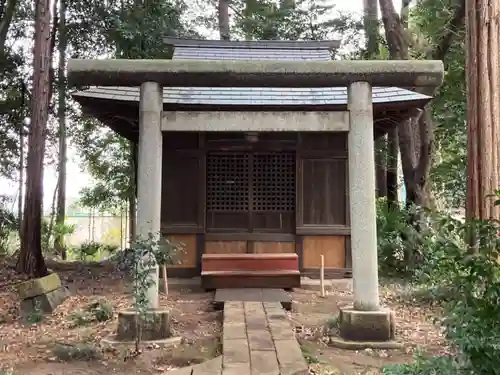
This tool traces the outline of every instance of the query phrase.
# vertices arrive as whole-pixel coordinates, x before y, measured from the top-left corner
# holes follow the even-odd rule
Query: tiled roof
[[[347,89],[342,87],[322,88],[224,88],[183,87],[169,87],[163,89],[163,103],[168,104],[214,105],[242,105],[246,106],[257,105],[338,105],[347,104]],[[139,88],[131,87],[93,87],[87,90],[78,92],[76,96],[123,101],[139,101]],[[385,103],[429,99],[430,97],[404,89],[393,87],[373,87],[373,103]]]
[[[217,88],[195,87],[169,87],[163,89],[163,102],[167,104],[212,105],[274,106],[287,105],[332,105],[347,104],[347,89],[342,87],[324,88]],[[301,42],[277,41],[247,41],[243,42],[231,41],[186,40],[171,38],[166,38],[164,42],[175,47],[173,59],[224,60],[331,60],[331,49],[338,47],[338,42],[330,41],[305,41]],[[139,89],[130,87],[91,87],[90,89],[76,93],[75,96],[127,101],[139,101]],[[383,103],[431,99],[428,96],[395,87],[373,87],[373,103]]]
[[[173,59],[206,60],[331,60],[331,51],[339,46],[338,41],[226,41],[204,40],[187,40],[167,38],[165,42],[175,47]]]
[[[237,49],[219,48],[213,47],[209,48],[195,47],[191,48],[181,47],[176,47],[173,57],[174,59],[203,60],[201,59],[210,60],[296,60],[331,60],[331,54],[329,50],[325,49],[307,49],[303,50],[295,49],[286,50],[274,49]]]

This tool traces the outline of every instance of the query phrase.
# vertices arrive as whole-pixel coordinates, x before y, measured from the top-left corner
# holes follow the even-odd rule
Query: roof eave
[[[238,49],[246,49],[250,48],[257,49],[295,49],[299,50],[310,49],[324,49],[335,50],[340,47],[340,40],[332,40],[318,41],[312,40],[290,41],[279,40],[257,41],[246,41],[230,40],[232,41],[219,40],[187,39],[172,37],[164,37],[163,39],[164,43],[176,47],[189,47],[208,48],[212,47]]]

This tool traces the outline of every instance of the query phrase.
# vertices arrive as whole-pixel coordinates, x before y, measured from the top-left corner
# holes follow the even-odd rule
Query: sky
[[[73,201],[78,199],[80,190],[92,182],[90,176],[81,169],[80,164],[81,164],[75,149],[72,145],[70,140],[68,151],[67,176],[67,197],[68,201]],[[49,209],[52,203],[54,191],[57,185],[57,169],[53,166],[47,166],[44,170],[44,206],[45,210]],[[342,12],[352,12],[361,14],[363,7],[363,0],[331,0],[324,3],[336,4],[335,9]],[[11,182],[6,180],[0,179],[0,194],[8,195],[17,198],[18,194],[18,186],[16,182]],[[201,29],[200,32],[209,38],[214,36],[209,31]],[[401,0],[393,0],[396,9],[400,9],[401,5]],[[17,207],[14,202],[13,209]],[[190,0],[186,1],[189,5]]]

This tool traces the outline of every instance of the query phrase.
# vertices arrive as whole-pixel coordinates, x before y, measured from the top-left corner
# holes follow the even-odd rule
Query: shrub
[[[412,363],[404,364],[393,364],[385,366],[382,370],[382,374],[387,375],[458,375],[462,371],[459,364],[452,358],[444,356],[432,357],[428,357],[417,355]]]
[[[456,271],[448,275],[448,284],[454,296],[445,306],[445,317],[442,322],[445,328],[446,336],[456,345],[467,361],[467,365],[474,374],[500,374],[500,369],[497,364],[497,360],[500,356],[500,324],[498,320],[500,313],[500,266],[498,262],[499,256],[500,234],[500,226],[498,222],[492,221],[472,221],[458,227],[459,232],[465,237],[475,232],[478,240],[471,246],[465,245],[465,254],[461,248],[457,249],[457,244],[452,242],[442,243],[443,249],[457,265]]]
[[[7,255],[10,251],[10,242],[11,234],[17,230],[18,226],[18,221],[12,211],[8,209],[7,204],[9,202],[6,197],[0,196],[0,255]]]
[[[108,301],[104,300],[99,300],[89,304],[83,311],[79,311],[73,312],[70,316],[74,327],[81,326],[89,324],[93,322],[102,322],[110,320],[113,318],[113,307]]]

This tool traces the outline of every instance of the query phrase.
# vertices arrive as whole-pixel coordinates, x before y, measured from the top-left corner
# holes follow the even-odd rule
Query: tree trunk
[[[138,149],[138,145],[130,141],[131,152],[130,153],[130,162],[131,166],[130,170],[132,175],[130,179],[131,183],[131,188],[128,202],[129,214],[129,243],[131,244],[135,241],[136,237],[137,225],[136,217],[137,213],[137,183]]]
[[[66,44],[67,44],[65,19],[66,15],[66,7],[65,0],[59,0],[59,43],[58,47],[59,53],[58,80],[58,112],[59,134],[59,151],[58,170],[59,178],[57,199],[56,222],[58,226],[63,226],[65,221],[66,189],[66,175],[67,149],[66,118],[65,114],[66,106],[66,89],[65,66]],[[60,254],[63,260],[66,260],[67,254],[64,242],[64,235],[58,234],[54,240],[54,248],[57,254]]]
[[[467,105],[468,143],[467,188],[466,217],[473,219],[487,219],[491,218],[500,219],[498,207],[494,207],[492,200],[487,197],[499,188],[498,167],[498,147],[500,124],[499,102],[500,98],[500,78],[498,69],[499,59],[498,35],[500,31],[499,19],[500,13],[500,3],[496,0],[486,3],[471,0],[467,2],[466,23],[467,36],[466,41],[466,49]]]
[[[365,59],[377,59],[379,56],[379,32],[378,9],[377,0],[364,0],[364,28],[366,40],[366,44]],[[377,139],[375,150],[375,163],[376,185],[377,197],[383,197],[387,196],[387,150],[386,137]]]
[[[387,197],[387,151],[388,153],[387,144],[387,137],[383,136],[376,140],[375,157],[376,186],[377,192],[377,197]]]
[[[33,70],[33,91],[31,124],[27,165],[26,192],[24,208],[23,233],[21,240],[21,249],[17,264],[17,271],[36,278],[47,275],[47,270],[41,249],[41,230],[43,191],[43,165],[45,149],[45,134],[48,117],[49,95],[50,88],[49,75],[51,62],[50,49],[50,0],[37,0],[35,4],[35,34]]]
[[[430,108],[426,108],[421,114],[416,114],[415,119],[406,121],[397,128],[407,198],[407,204],[426,205],[426,188],[432,160],[434,126],[430,112]],[[396,13],[392,0],[379,0],[387,43],[391,59],[398,60],[408,60],[408,53],[409,37],[405,28],[408,2],[403,0],[403,19]],[[460,0],[446,30],[436,48],[428,57],[438,60],[444,60],[447,52],[451,45],[453,37],[463,22],[465,0]]]
[[[395,205],[398,201],[398,187],[399,183],[398,178],[398,159],[399,147],[398,132],[397,127],[388,132],[387,137],[387,156],[386,160],[387,165],[386,172],[386,187],[387,201],[389,205]]]
[[[366,59],[376,59],[379,54],[379,34],[378,9],[377,0],[364,0],[364,28],[366,39]]]
[[[405,32],[401,20],[394,7],[392,0],[379,0],[383,23],[391,60],[406,60],[408,56],[408,44],[405,39]],[[388,132],[388,149],[387,156],[388,160],[387,173],[387,199],[390,205],[397,202],[399,181],[398,180],[398,172],[397,163],[399,155],[399,149],[398,128]]]
[[[229,15],[229,0],[219,0],[218,7],[218,22],[220,37],[221,40],[230,40],[230,36]]]
[[[129,212],[128,217],[129,215],[129,244],[131,244],[135,241],[136,237],[136,214],[137,210],[136,201],[135,197],[130,197],[129,200],[128,206]]]
[[[20,124],[19,139],[19,187],[18,210],[18,227],[19,239],[22,235],[23,211],[23,202],[24,180],[24,151],[25,135],[26,101],[26,85],[22,82],[20,87],[21,91],[21,102],[23,118]]]

